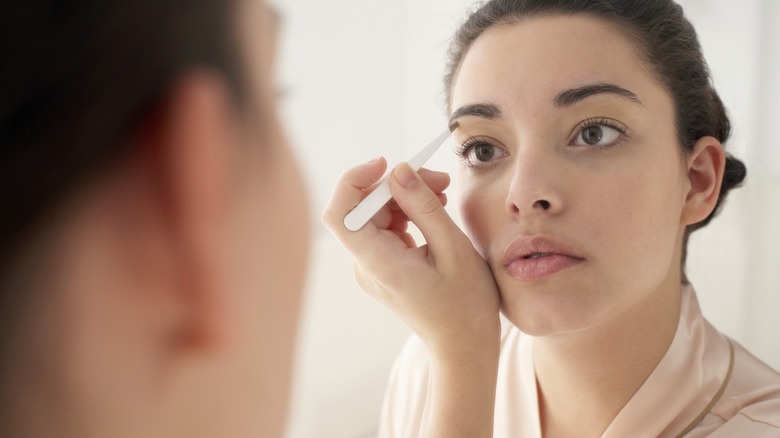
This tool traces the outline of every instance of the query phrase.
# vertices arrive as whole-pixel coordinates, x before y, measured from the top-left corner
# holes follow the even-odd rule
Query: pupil
[[[492,147],[488,145],[480,145],[475,148],[475,152],[476,158],[480,161],[486,162],[491,160],[494,155],[494,151]]]
[[[593,126],[586,128],[583,132],[583,140],[588,144],[593,145],[598,144],[601,140],[603,136],[603,132],[600,126]]]

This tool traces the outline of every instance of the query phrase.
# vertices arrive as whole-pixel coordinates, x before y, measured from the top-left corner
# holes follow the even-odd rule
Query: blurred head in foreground
[[[277,120],[272,79],[276,17],[261,0],[137,0],[130,2],[111,0],[11,0],[0,16],[0,96],[0,318],[2,322],[0,436],[279,436],[284,425],[295,330],[308,242],[307,215],[302,182]]]

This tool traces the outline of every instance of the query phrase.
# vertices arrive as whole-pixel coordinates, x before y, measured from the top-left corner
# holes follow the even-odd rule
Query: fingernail
[[[401,163],[395,168],[394,173],[395,177],[400,184],[405,188],[409,189],[415,186],[418,182],[416,176],[410,166],[406,163]]]
[[[382,158],[383,157],[379,157],[372,159],[365,163],[367,165],[373,165],[378,163]]]

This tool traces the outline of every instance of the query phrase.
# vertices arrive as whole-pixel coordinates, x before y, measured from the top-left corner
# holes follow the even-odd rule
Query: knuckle
[[[338,223],[339,222],[333,209],[331,205],[328,205],[322,212],[320,216],[320,221],[324,224],[326,228],[332,231],[336,230]]]
[[[426,216],[436,214],[441,207],[441,203],[438,198],[430,193],[426,193],[419,201],[415,209],[417,214]]]

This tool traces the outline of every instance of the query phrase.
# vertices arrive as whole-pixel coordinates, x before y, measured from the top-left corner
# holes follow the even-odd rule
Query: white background
[[[443,129],[446,123],[441,82],[448,39],[473,2],[469,0],[286,0],[274,2],[283,14],[280,84],[289,90],[282,106],[288,130],[308,180],[311,197],[314,241],[309,284],[302,314],[298,359],[288,438],[333,437],[357,438],[375,435],[384,386],[393,360],[410,331],[360,290],[352,278],[352,260],[319,223],[318,217],[339,174],[350,167],[382,154],[392,163],[405,159]],[[748,163],[748,185],[732,194],[722,215],[691,238],[688,270],[705,313],[714,324],[776,368],[780,368],[780,153],[780,32],[774,23],[780,22],[780,1],[687,0],[681,2],[699,35],[717,87],[728,109],[735,129],[727,148]],[[450,145],[443,146],[427,167],[448,171],[456,164]]]

